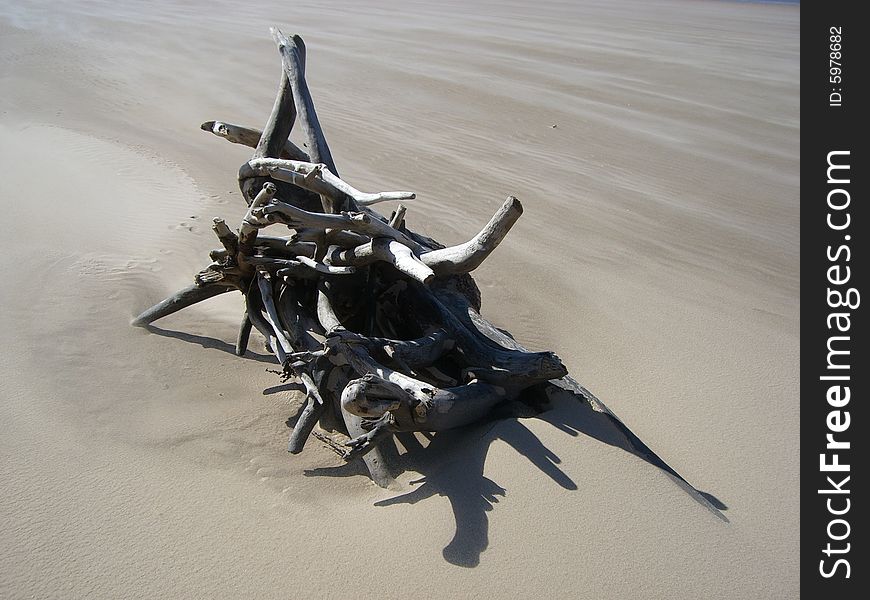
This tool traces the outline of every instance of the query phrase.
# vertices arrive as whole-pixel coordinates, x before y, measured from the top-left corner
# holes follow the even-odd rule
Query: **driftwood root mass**
[[[320,123],[305,78],[306,47],[299,36],[288,37],[273,28],[283,67],[276,100],[263,132],[219,121],[203,122],[202,129],[233,142],[254,148],[253,157],[239,169],[239,185],[249,207],[237,231],[215,218],[213,229],[222,246],[209,254],[213,262],[195,276],[194,283],[139,315],[132,323],[139,327],[218,294],[239,290],[246,300],[235,351],[244,356],[253,328],[263,335],[281,366],[284,379],[295,378],[306,388],[306,403],[290,436],[288,451],[298,454],[319,421],[322,428],[347,434],[344,444],[331,444],[347,461],[363,457],[375,483],[386,486],[392,479],[379,443],[402,431],[439,431],[473,423],[533,385],[565,376],[567,371],[555,353],[526,351],[480,316],[480,293],[469,273],[488,257],[523,213],[520,201],[510,196],[477,235],[463,244],[447,247],[406,227],[406,206],[400,203],[388,219],[369,207],[382,201],[410,201],[415,195],[407,191],[362,192],[340,178]],[[286,225],[294,233],[282,237],[262,235],[262,230],[273,225]],[[288,140],[296,121],[304,133],[304,149]]]

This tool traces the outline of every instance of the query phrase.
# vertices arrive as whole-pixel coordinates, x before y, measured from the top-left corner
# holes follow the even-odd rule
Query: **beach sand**
[[[799,10],[798,6],[704,1],[345,3],[130,2],[0,2],[0,210],[4,225],[0,325],[0,476],[0,598],[794,598],[798,596],[799,264]],[[341,175],[362,190],[414,189],[408,225],[448,244],[464,241],[476,232],[508,194],[521,198],[526,214],[477,273],[485,316],[533,349],[550,349],[657,454],[696,487],[727,507],[719,519],[662,471],[589,427],[589,412],[565,402],[536,418],[508,419],[437,438],[393,491],[374,487],[358,464],[348,466],[314,439],[298,457],[286,454],[287,424],[301,399],[279,386],[259,337],[244,360],[231,353],[242,305],[239,295],[225,295],[157,322],[152,332],[129,327],[130,317],[188,283],[214,246],[211,217],[238,223],[244,210],[234,174],[251,153],[198,130],[211,118],[261,128],[272,105],[281,65],[267,30],[271,24],[302,35],[308,44],[308,81]]]

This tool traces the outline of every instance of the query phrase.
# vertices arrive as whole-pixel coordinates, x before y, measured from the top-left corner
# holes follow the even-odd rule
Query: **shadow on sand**
[[[500,419],[426,436],[430,440],[426,447],[412,434],[398,434],[397,439],[407,452],[396,458],[397,471],[408,469],[423,474],[422,478],[410,483],[416,487],[411,491],[379,502],[375,505],[385,507],[397,504],[413,504],[434,496],[446,497],[451,505],[455,521],[455,532],[452,540],[442,551],[444,559],[451,564],[472,568],[479,564],[481,554],[488,546],[488,514],[508,491],[483,474],[488,451],[493,441],[500,440],[508,444],[564,489],[577,490],[577,484],[559,466],[560,458],[544,445],[521,421],[502,414]],[[648,447],[594,396],[569,377],[537,390],[537,396],[546,396],[548,400],[543,411],[536,414],[525,405],[511,415],[541,419],[571,436],[585,435],[630,453],[663,471],[695,500],[724,522],[729,522],[722,511],[728,508],[713,496],[693,487]],[[308,476],[347,476],[367,473],[361,460],[346,465],[305,471]]]
[[[160,328],[148,323],[144,328],[149,332],[156,335],[177,339],[189,343],[195,344],[208,349],[217,349],[235,355],[235,346],[224,341],[215,338]],[[259,354],[248,349],[244,356],[244,358],[270,364],[277,367],[276,359],[271,355]]]
[[[564,489],[576,491],[577,485],[559,466],[561,459],[543,444],[517,417],[537,418],[572,436],[585,435],[625,451],[662,470],[697,502],[725,522],[729,521],[722,512],[728,508],[713,495],[696,489],[647,446],[599,400],[569,376],[561,380],[528,391],[524,400],[504,407],[487,421],[470,426],[423,436],[429,440],[425,447],[412,433],[398,434],[396,439],[407,450],[400,457],[394,446],[389,458],[397,473],[406,470],[422,473],[423,477],[410,483],[415,486],[412,491],[375,503],[382,507],[398,504],[413,504],[434,496],[443,496],[449,500],[454,514],[455,532],[452,541],[441,551],[445,560],[458,566],[473,567],[479,565],[481,553],[488,547],[488,514],[508,490],[483,475],[488,450],[494,441],[503,440]],[[213,338],[164,329],[150,325],[146,327],[151,333],[235,354],[232,344]],[[311,469],[305,475],[340,477],[369,474],[361,460],[339,466]],[[302,389],[298,384],[288,383],[263,390],[265,394]],[[246,358],[274,365],[274,357],[247,351]],[[286,424],[292,428],[296,423],[292,416]]]

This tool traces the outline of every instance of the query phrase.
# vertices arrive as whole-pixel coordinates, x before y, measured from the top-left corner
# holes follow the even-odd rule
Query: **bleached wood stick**
[[[223,219],[219,218],[214,218],[212,228],[219,240],[230,255],[235,256],[238,251],[238,236],[228,227]]]
[[[282,327],[272,296],[272,285],[267,273],[258,270],[257,277],[257,282],[264,307],[266,311],[266,319],[273,331],[273,335],[280,346],[274,349],[278,355],[279,360],[283,365],[286,361],[287,355],[292,354],[294,350]]]
[[[283,294],[278,298],[283,311],[278,310],[273,297],[271,282],[267,273],[258,270],[257,283],[263,305],[266,311],[266,318],[274,334],[273,349],[284,367],[288,367],[288,358],[296,352],[290,340],[306,348],[316,347],[316,342],[308,333],[299,330],[297,320],[293,310],[287,303]],[[308,420],[317,418],[322,412],[322,408],[308,411],[300,417],[301,423],[297,423],[298,433],[294,430],[287,449],[295,454],[301,451],[313,425]],[[309,400],[322,407],[325,403],[311,374],[303,370],[291,367],[294,373],[304,385]],[[284,327],[286,323],[288,328],[285,333]],[[280,318],[283,312],[284,319]],[[324,376],[321,371],[320,376]]]
[[[223,138],[232,143],[238,144],[252,148],[256,148],[262,135],[262,131],[253,128],[249,128],[228,123],[221,121],[208,121],[201,124],[201,129]],[[288,139],[284,144],[278,157],[302,161],[311,161],[309,155]]]
[[[236,289],[225,285],[214,284],[201,286],[195,284],[183,289],[143,312],[130,323],[134,326],[143,327],[158,319],[162,318],[199,302]]]
[[[306,389],[307,401],[306,407],[301,414],[288,441],[288,451],[295,454],[301,452],[310,433],[319,418],[323,413],[326,405],[312,373],[322,381],[327,380],[328,374],[313,362],[306,367],[293,364],[294,355],[299,354],[290,352],[285,360],[285,369],[290,368],[303,384]],[[312,349],[317,346],[317,342],[312,336],[310,331],[303,329],[302,320],[297,313],[293,294],[284,287],[273,310],[279,317],[279,325],[285,327],[289,337],[295,347]],[[307,368],[311,368],[311,372],[307,372]]]
[[[329,406],[321,395],[316,380],[324,384],[329,380],[330,372],[313,358],[308,365],[310,373],[299,368],[294,370],[301,378],[308,392],[308,400],[294,427],[288,442],[288,451],[296,455],[303,450],[306,441],[318,420]],[[303,350],[287,358],[292,362],[299,360],[300,354],[310,354],[317,351],[321,345],[314,335],[318,329],[297,303],[295,289],[283,285],[276,304],[277,310],[295,348]],[[328,384],[324,389],[329,390]]]
[[[400,203],[397,207],[396,211],[394,212],[389,221],[390,226],[397,229],[401,226],[405,216],[407,208],[405,205]]]
[[[517,198],[511,196],[504,203],[487,224],[476,236],[466,243],[441,249],[420,253],[420,260],[427,265],[439,276],[454,274],[467,273],[478,267],[492,252],[503,239],[522,214],[523,210],[521,203]]]
[[[341,249],[333,246],[327,254],[329,261],[334,265],[346,265],[363,266],[378,261],[382,261],[392,265],[398,270],[424,285],[428,285],[435,277],[435,272],[414,255],[411,249],[395,240],[387,238],[375,238],[369,242],[351,249]]]
[[[320,125],[304,74],[305,45],[301,37],[297,35],[287,38],[278,28],[270,28],[272,36],[277,45],[282,58],[282,65],[290,83],[299,120],[306,136],[311,157],[314,162],[323,163],[334,173],[338,173],[324,134]]]
[[[254,157],[280,157],[281,151],[287,141],[297,114],[290,82],[286,72],[282,70],[278,91],[272,110],[254,152]]]
[[[258,284],[255,277],[247,291],[244,295],[245,299],[247,315],[253,326],[268,342],[273,338],[273,332],[271,326],[263,317],[263,304]],[[277,357],[278,355],[274,346],[270,349]]]
[[[272,183],[266,182],[249,207],[244,217],[239,230],[239,254],[245,256],[249,256],[253,254],[253,247],[259,231],[265,225],[260,218],[255,216],[254,212],[272,201],[277,190],[276,186]]]
[[[252,265],[265,267],[267,270],[274,271],[284,269],[289,269],[293,270],[294,274],[300,271],[303,266],[307,270],[311,270],[299,261],[292,258],[282,258],[270,256],[250,256],[245,259]]]
[[[314,162],[322,163],[336,175],[338,171],[318,118],[305,77],[306,48],[301,36],[295,35],[288,39],[278,28],[271,28],[271,32],[282,57],[282,66],[289,80],[295,104],[298,110],[300,121],[305,134],[311,158]],[[321,194],[320,198],[323,211],[327,213],[334,213],[345,210],[358,208],[353,199],[344,194],[334,195]]]
[[[245,311],[240,325],[235,348],[235,354],[241,357],[246,353],[252,328],[252,323],[248,315],[247,311]]]
[[[319,273],[334,275],[344,275],[356,273],[356,269],[352,266],[331,266],[300,255],[294,259],[287,259],[259,256],[252,256],[245,259],[249,264],[264,268],[269,271],[275,271],[277,275],[283,278],[288,276],[293,278],[316,279]]]
[[[315,426],[318,420],[325,410],[327,406],[325,403],[319,402],[313,397],[309,397],[304,408],[297,421],[290,436],[288,443],[288,451],[293,454],[301,453],[307,440]]]
[[[254,175],[267,176],[283,181],[322,195],[326,195],[337,201],[345,195],[351,196],[362,207],[386,201],[411,200],[416,197],[414,192],[403,191],[368,193],[360,191],[339,177],[323,163],[319,163],[271,158],[259,158],[255,157],[248,162],[249,172],[242,170],[239,176],[246,177]]]
[[[297,256],[296,260],[302,264],[317,272],[326,274],[335,275],[351,274],[356,272],[356,269],[352,266],[338,266],[328,265],[324,263],[318,262],[310,258],[303,256]]]
[[[252,211],[252,215],[258,219],[268,219],[271,215],[276,217],[289,226],[295,228],[342,229],[364,234],[374,238],[380,237],[393,239],[408,247],[416,253],[427,250],[403,233],[391,227],[386,223],[365,213],[356,212],[336,214],[317,213],[305,211],[289,204],[276,200],[267,205]]]
[[[325,404],[314,381],[309,373],[300,370],[298,377],[306,389],[308,397],[313,398],[318,404]]]
[[[342,456],[348,461],[361,457],[364,461],[374,483],[383,488],[395,488],[395,480],[390,473],[388,463],[382,450],[377,445],[390,436],[392,431],[381,429],[367,429],[363,427],[363,418],[348,412],[341,406],[341,414],[350,439],[346,444],[352,448]],[[391,413],[387,413],[384,418],[385,422],[391,418]],[[367,440],[375,443],[366,444]],[[380,435],[384,432],[388,435]]]
[[[329,293],[326,282],[321,281],[318,287],[318,292],[316,308],[317,318],[327,335],[331,332],[344,329],[340,321],[332,308],[329,298]]]

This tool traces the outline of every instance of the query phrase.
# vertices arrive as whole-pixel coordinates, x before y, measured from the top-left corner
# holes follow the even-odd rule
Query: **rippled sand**
[[[0,270],[0,417],[2,421],[0,591],[2,597],[562,597],[581,598],[798,597],[799,7],[725,2],[431,3],[268,3],[0,2],[0,198],[5,232]],[[250,152],[199,131],[199,122],[215,118],[261,128],[271,106],[281,64],[267,33],[272,23],[306,37],[310,86],[342,176],[363,190],[414,189],[419,196],[408,210],[409,225],[450,244],[474,235],[508,194],[519,196],[527,210],[502,247],[476,272],[487,316],[529,347],[556,350],[576,378],[606,403],[643,441],[699,489],[724,503],[728,523],[716,518],[656,467],[625,451],[564,404],[538,418],[508,420],[436,440],[396,492],[379,489],[316,442],[294,458],[286,454],[287,425],[300,399],[277,385],[266,351],[240,360],[230,352],[241,308],[240,297],[221,297],[158,322],[153,333],[127,327],[131,316],[183,285],[207,262],[213,215],[236,223],[243,213],[234,173]]]

